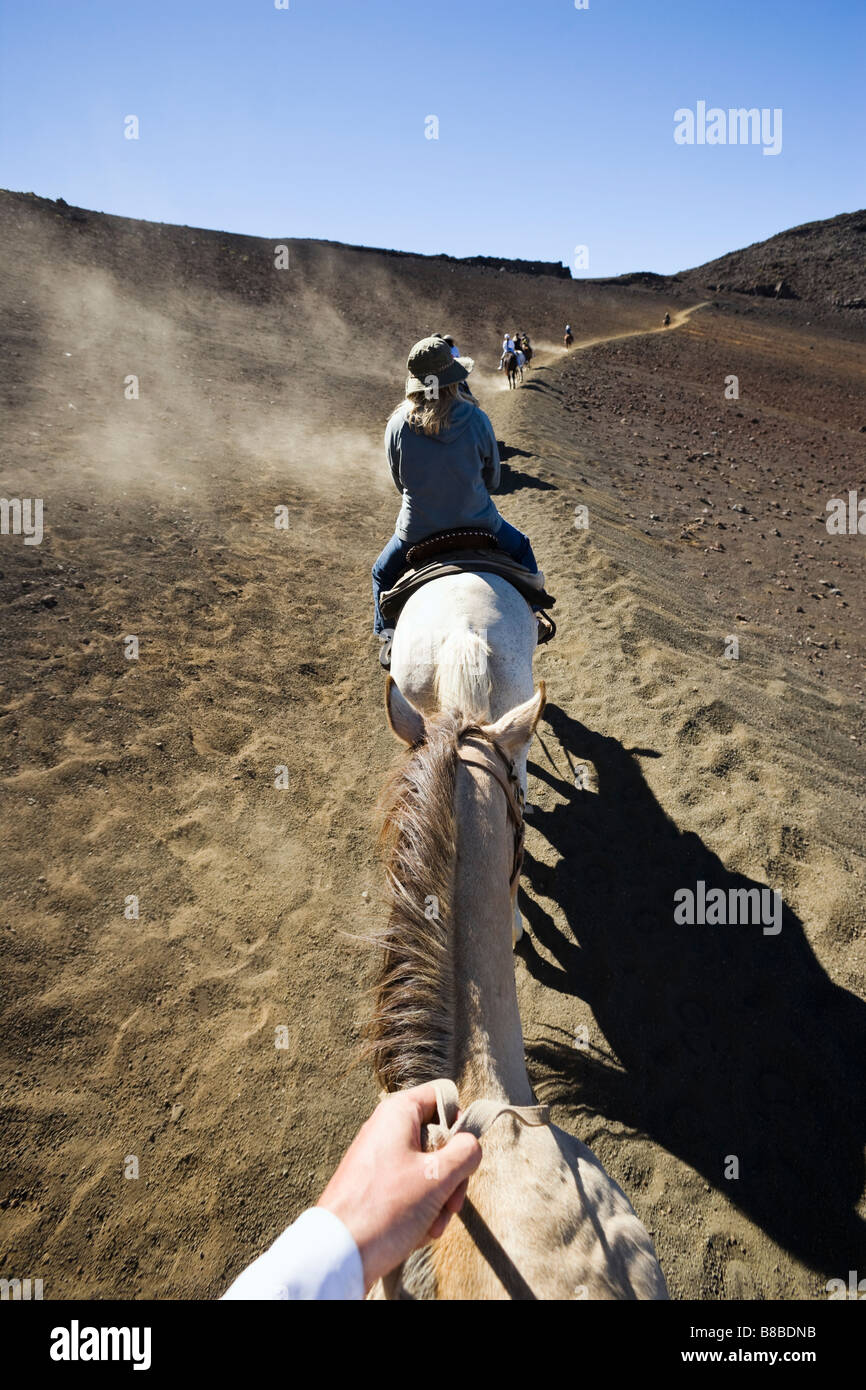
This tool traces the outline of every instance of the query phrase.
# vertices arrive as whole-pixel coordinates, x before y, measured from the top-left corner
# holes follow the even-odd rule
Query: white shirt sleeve
[[[364,1298],[364,1282],[361,1258],[354,1240],[344,1224],[334,1215],[323,1208],[315,1207],[306,1211],[260,1256],[239,1275],[222,1297],[226,1300],[359,1300]]]

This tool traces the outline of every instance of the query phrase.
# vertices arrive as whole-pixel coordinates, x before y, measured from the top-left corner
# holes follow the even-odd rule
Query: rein
[[[549,1124],[549,1109],[548,1105],[518,1106],[496,1100],[479,1099],[472,1102],[460,1116],[457,1087],[451,1079],[441,1078],[433,1082],[436,1094],[438,1120],[422,1128],[422,1146],[428,1151],[440,1149],[459,1133],[468,1132],[479,1140],[501,1116],[509,1114],[526,1126],[543,1126]],[[382,1279],[385,1299],[396,1299],[404,1268],[405,1260]]]

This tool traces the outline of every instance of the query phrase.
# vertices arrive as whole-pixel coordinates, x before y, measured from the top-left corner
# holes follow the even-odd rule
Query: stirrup
[[[391,660],[391,650],[394,633],[394,629],[386,629],[381,633],[377,634],[380,645],[378,657],[379,663],[384,670],[390,670]]]
[[[545,612],[539,609],[535,611],[538,624],[538,628],[537,645],[541,645],[551,641],[556,634],[557,629],[555,621]]]

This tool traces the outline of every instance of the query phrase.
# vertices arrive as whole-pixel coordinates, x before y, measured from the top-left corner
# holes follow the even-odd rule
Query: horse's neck
[[[513,864],[514,840],[502,790],[491,774],[459,765],[455,799],[457,850],[452,904],[453,920],[454,1015],[453,1036],[455,1075],[463,1107],[473,1098],[502,1096],[517,1104],[528,1104],[533,1099],[525,1068],[523,1040],[517,1001],[512,944],[512,910],[508,882]]]

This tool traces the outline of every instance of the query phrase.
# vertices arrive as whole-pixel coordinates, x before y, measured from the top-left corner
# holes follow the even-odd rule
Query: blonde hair
[[[453,406],[457,400],[467,400],[473,404],[477,404],[474,397],[458,390],[459,383],[452,383],[439,388],[437,396],[430,396],[425,388],[421,388],[406,395],[405,400],[395,409],[395,415],[403,411],[405,420],[412,429],[429,437],[436,437],[447,425]]]

